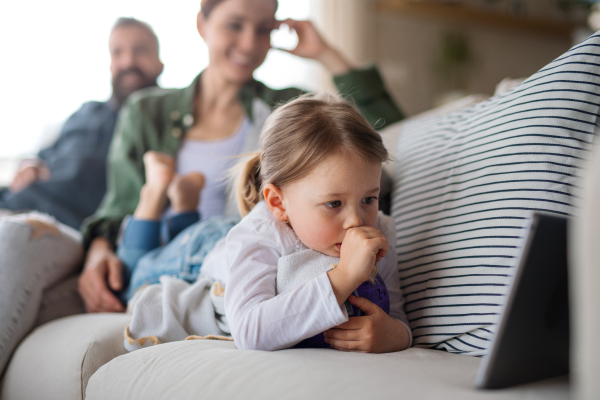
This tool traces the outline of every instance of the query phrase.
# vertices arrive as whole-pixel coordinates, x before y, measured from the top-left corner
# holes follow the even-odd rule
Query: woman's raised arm
[[[278,27],[284,24],[297,33],[298,37],[298,45],[293,50],[284,50],[294,55],[319,61],[334,75],[340,75],[349,72],[353,67],[350,62],[324,40],[314,26],[312,22],[307,20],[301,21],[290,19],[282,21],[278,21]]]

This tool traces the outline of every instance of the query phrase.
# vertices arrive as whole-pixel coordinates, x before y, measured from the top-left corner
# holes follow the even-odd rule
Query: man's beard
[[[117,103],[118,107],[122,105],[130,94],[138,90],[148,87],[157,86],[157,77],[147,77],[138,67],[131,67],[118,73],[112,80],[113,98]],[[121,83],[123,77],[129,73],[133,73],[137,75],[141,78],[141,82],[137,85],[129,87],[124,87]]]

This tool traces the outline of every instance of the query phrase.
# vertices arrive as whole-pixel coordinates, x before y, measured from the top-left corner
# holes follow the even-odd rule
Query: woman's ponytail
[[[249,154],[249,158],[244,162],[237,166],[236,193],[236,198],[239,211],[242,217],[246,216],[262,198],[261,188],[262,182],[260,174],[261,164],[261,152],[260,151]]]

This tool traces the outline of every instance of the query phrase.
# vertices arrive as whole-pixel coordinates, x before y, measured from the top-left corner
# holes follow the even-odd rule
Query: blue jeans
[[[178,214],[162,221],[147,221],[131,219],[124,232],[122,244],[118,247],[117,254],[124,264],[123,275],[124,289],[117,294],[121,301],[126,303],[140,287],[159,282],[159,277],[163,275],[170,275],[192,283],[197,279],[205,256],[214,246],[217,241],[226,236],[230,229],[240,221],[238,217],[216,216],[203,221],[199,222],[197,213]],[[161,230],[166,231],[168,243],[164,246],[160,246]],[[196,218],[189,214],[196,214]]]

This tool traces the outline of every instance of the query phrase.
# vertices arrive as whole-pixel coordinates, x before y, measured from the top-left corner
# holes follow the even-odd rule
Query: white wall
[[[568,35],[559,36],[541,32],[477,24],[457,23],[437,18],[404,15],[394,12],[377,10],[378,0],[323,0],[320,6],[320,23],[330,41],[338,44],[351,60],[359,64],[376,63],[380,68],[391,94],[407,115],[413,115],[434,107],[442,89],[433,66],[442,33],[447,31],[461,32],[467,37],[474,61],[465,89],[466,93],[493,94],[495,85],[506,77],[519,78],[529,76],[571,47],[572,41]],[[550,0],[524,0],[526,16],[531,18],[562,22],[566,18]],[[490,8],[505,12],[511,0],[499,0],[494,3],[485,3],[480,0],[464,0],[462,2],[485,8],[485,4],[494,4]],[[568,19],[582,20],[582,14],[572,14]],[[329,80],[328,74],[323,73],[323,84]]]
[[[164,87],[186,87],[208,62],[206,49],[196,30],[196,16],[201,0],[154,1],[144,0],[106,0],[100,1],[78,0],[31,0],[26,1],[4,1],[0,7],[0,76],[2,80],[0,102],[0,157],[14,157],[33,152],[41,140],[42,131],[64,120],[86,100],[107,100],[111,93],[109,68],[108,37],[112,25],[119,16],[131,16],[147,22],[155,29],[160,41],[160,55],[166,67],[158,83]],[[270,52],[265,63],[255,74],[256,78],[275,88],[293,85],[309,89],[316,89],[315,63],[297,60],[294,56],[274,50]],[[277,16],[280,20],[286,18],[305,19],[311,14],[309,1],[281,0]],[[284,46],[294,39],[290,35],[279,34],[275,39],[277,44]]]

